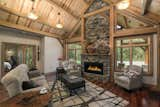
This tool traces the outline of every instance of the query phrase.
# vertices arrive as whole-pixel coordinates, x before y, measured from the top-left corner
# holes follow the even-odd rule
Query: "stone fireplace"
[[[108,81],[110,78],[110,55],[104,54],[82,54],[81,59],[82,57],[82,72],[83,76],[88,78],[89,79],[93,80]],[[90,68],[90,69],[87,68],[91,67]],[[98,70],[93,70],[96,69]],[[97,69],[96,67],[97,65]]]
[[[103,63],[95,62],[84,62],[84,72],[96,74],[100,74],[103,75]]]
[[[91,16],[85,18],[84,28],[85,30],[84,35],[83,52],[81,56],[82,72],[83,76],[88,77],[86,78],[94,80],[93,79],[105,81],[105,80],[108,81],[110,77],[110,59],[109,36],[109,11],[107,10]],[[108,5],[107,3],[102,1],[103,0],[95,0],[92,5],[91,5],[86,13],[89,13],[96,10]]]

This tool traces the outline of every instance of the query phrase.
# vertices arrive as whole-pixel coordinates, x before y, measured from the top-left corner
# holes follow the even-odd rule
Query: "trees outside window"
[[[81,64],[81,57],[82,49],[80,44],[76,43],[71,43],[73,44],[68,44],[68,59],[75,59],[78,64]]]
[[[115,52],[116,59],[115,57],[116,69],[120,68],[119,67],[119,65],[124,65],[124,69],[125,68],[129,65],[137,65],[142,67],[144,73],[147,74],[152,74],[151,70],[151,66],[152,58],[151,59],[152,51],[151,49],[152,45],[152,40],[151,36],[145,36],[141,37],[136,37],[120,38],[116,39],[115,44],[116,42],[115,49],[116,47]]]

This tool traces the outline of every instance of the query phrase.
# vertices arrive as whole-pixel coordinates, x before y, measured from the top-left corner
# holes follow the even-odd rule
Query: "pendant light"
[[[57,28],[62,29],[63,28],[63,24],[61,23],[60,16],[60,12],[58,12],[58,17],[59,17],[58,21],[56,25]]]
[[[32,0],[33,4],[32,5],[32,9],[28,14],[28,18],[33,19],[31,20],[36,20],[38,17],[38,15],[36,15],[34,10],[35,8],[34,9],[34,4],[35,0]]]
[[[130,3],[130,1],[128,0],[123,0],[119,2],[116,4],[117,9],[121,10],[126,9],[129,7]]]

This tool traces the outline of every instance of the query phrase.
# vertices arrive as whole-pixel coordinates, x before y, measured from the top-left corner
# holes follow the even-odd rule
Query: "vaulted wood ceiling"
[[[72,30],[79,21],[82,14],[87,8],[90,3],[90,0],[35,0],[34,7],[35,5],[35,9],[34,9],[36,13],[39,17],[38,19],[34,21],[30,19],[27,18],[28,13],[30,12],[32,8],[33,2],[32,0],[0,0],[0,21],[2,24],[0,25],[11,24],[12,24],[12,28],[15,24],[16,25],[24,27],[22,30],[26,28],[28,29],[28,28],[33,30],[47,33],[50,36],[52,36],[52,34],[56,36],[67,36]],[[57,22],[60,17],[60,21],[61,20],[64,27],[63,29],[58,29],[55,27]],[[58,13],[59,11],[61,15],[59,16],[58,17]]]
[[[30,19],[27,18],[28,13],[30,12],[32,8],[33,2],[32,0],[0,0],[0,25],[14,28],[42,34],[49,36],[58,38],[65,37],[72,37],[80,25],[80,19],[82,14],[86,11],[89,6],[94,0],[35,0],[35,10],[36,14],[40,17],[38,19],[34,21]],[[145,9],[153,14],[145,16],[149,17],[148,16],[152,18],[152,17],[159,22],[160,22],[159,17],[160,19],[160,0],[149,0],[150,1],[150,5]],[[142,2],[140,1],[149,1],[147,0],[130,0],[131,1],[131,5],[129,9],[132,10],[138,14],[141,15],[143,9]],[[57,22],[59,18],[60,18],[64,26],[64,28],[62,29],[58,29],[55,27]],[[121,0],[102,0],[112,5],[116,4],[116,3]],[[60,17],[58,16],[58,12],[62,13],[61,14]]]

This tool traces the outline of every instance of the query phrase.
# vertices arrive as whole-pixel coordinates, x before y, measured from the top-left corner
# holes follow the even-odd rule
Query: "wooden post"
[[[160,24],[158,25],[157,34],[157,49],[158,47],[157,52],[157,83],[159,89],[160,87],[160,66],[159,68],[160,64],[160,54],[159,56],[160,52]]]
[[[81,17],[81,40],[82,52],[83,54],[85,52],[84,49],[85,51],[84,47],[85,49],[84,44],[84,40],[85,36],[84,38],[85,28],[84,29],[85,26],[85,22],[84,17]]]
[[[63,47],[64,45],[63,50],[63,59],[67,59],[67,41],[65,40],[63,40]]]
[[[115,7],[112,5],[110,8],[110,48],[111,60],[110,58],[111,62],[110,60],[111,66],[110,79],[112,81],[114,81],[113,75],[114,77],[113,73],[114,75],[114,67],[115,69],[114,62],[114,39],[115,25]]]

